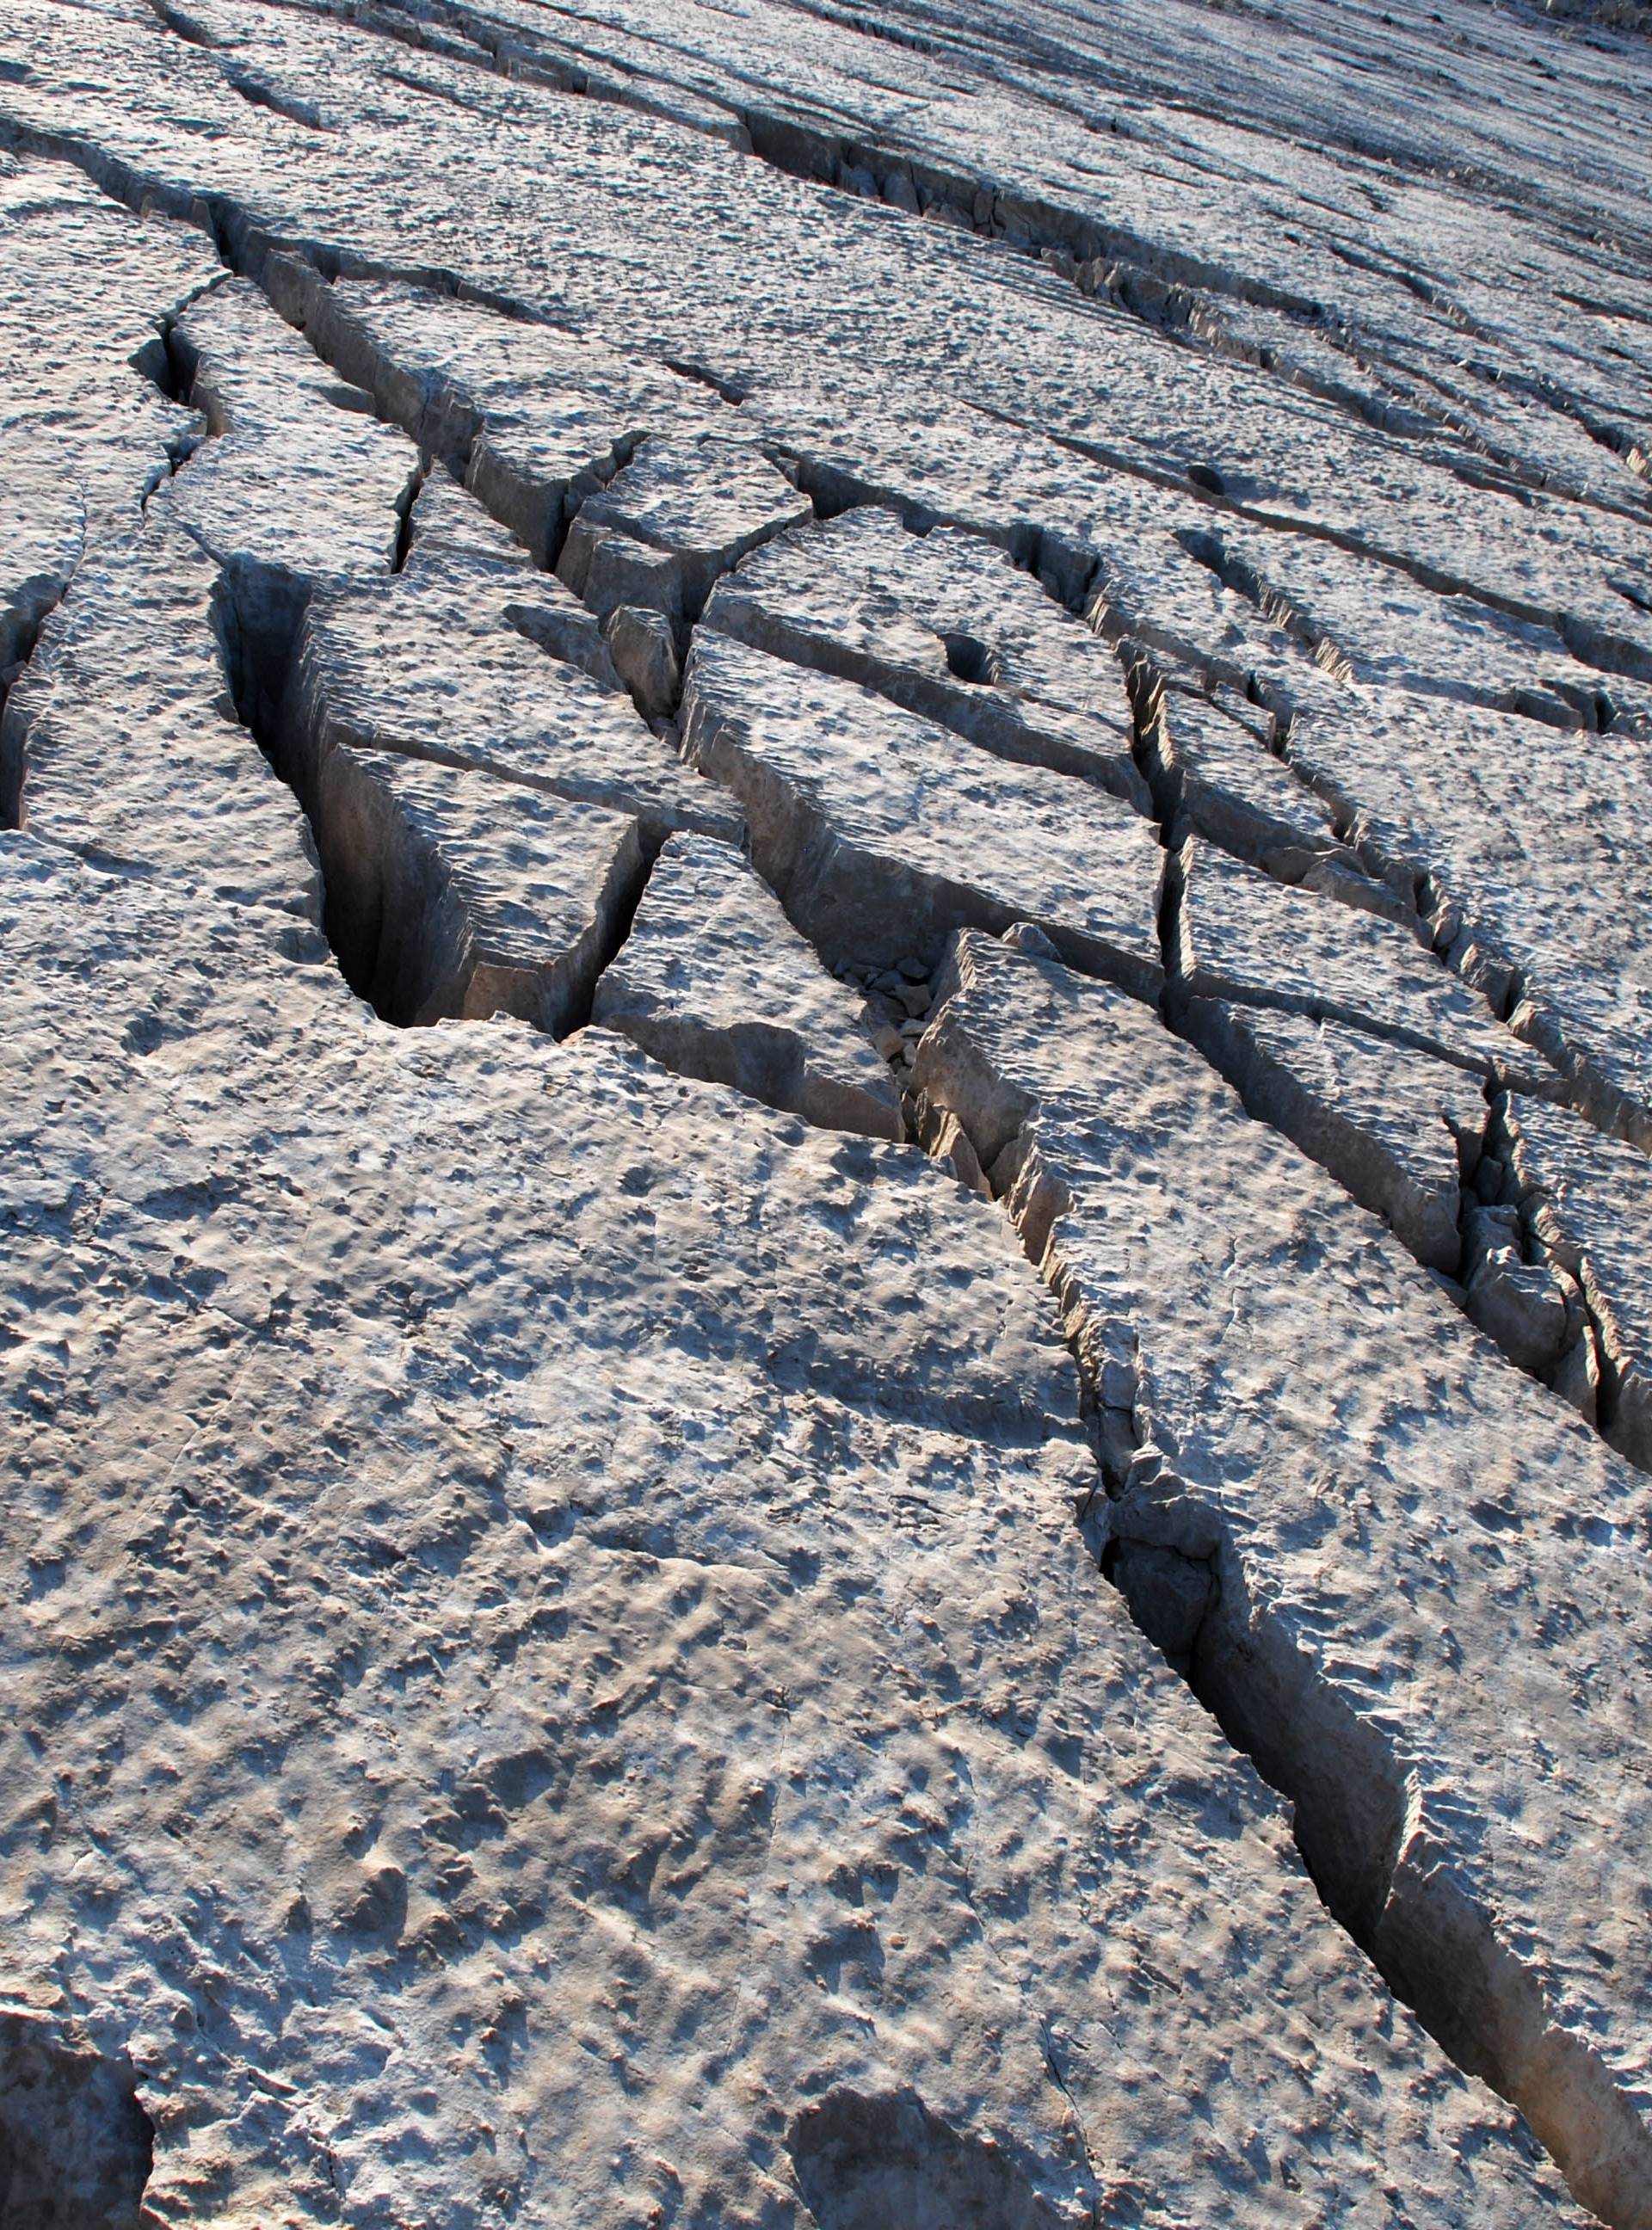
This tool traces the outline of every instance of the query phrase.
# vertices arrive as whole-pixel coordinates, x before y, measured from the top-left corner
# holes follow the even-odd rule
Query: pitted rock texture
[[[0,2223],[15,2230],[1652,2230],[1651,1411],[1652,978],[1652,52],[1626,9],[1322,3],[616,0],[596,12],[519,0],[9,0],[0,22],[0,1399],[4,1403]]]

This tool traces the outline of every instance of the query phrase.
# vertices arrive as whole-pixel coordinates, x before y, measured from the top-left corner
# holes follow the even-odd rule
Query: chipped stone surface
[[[812,517],[810,506],[757,448],[726,437],[649,440],[605,487],[587,499],[573,522],[558,562],[558,573],[603,618],[626,603],[650,603],[674,622],[691,623],[699,618],[713,583],[758,545]],[[637,543],[649,555],[653,596],[636,594]]]
[[[740,2],[10,0],[0,12],[0,1386],[6,1425],[0,2217],[68,2212],[96,2230],[1494,2230],[1581,2222],[1652,2230],[1648,1499],[1639,1412],[1652,1099],[1647,804],[1652,733],[1652,54],[1630,8],[1444,0]]]
[[[701,836],[670,837],[652,869],[627,942],[597,986],[592,1020],[622,1033],[677,1073],[730,1085],[768,1105],[791,1110],[816,1125],[898,1141],[904,1134],[898,1095],[889,1073],[857,1023],[858,1001],[827,975],[756,873],[726,845]]]
[[[160,392],[141,363],[165,364],[164,322],[222,274],[210,245],[190,229],[159,219],[137,224],[75,171],[58,164],[7,164],[0,171],[0,362],[4,362],[3,448],[6,500],[0,507],[0,677],[29,649],[35,628],[62,590],[89,540],[135,525],[143,498],[198,435],[199,420]]]
[[[1382,1215],[1420,1261],[1454,1277],[1462,1266],[1462,1185],[1478,1166],[1488,1113],[1484,1088],[1462,1068],[1393,1041],[1287,1010],[1196,999],[1181,1018],[1184,1030],[1237,1090],[1250,1113],[1278,1130],[1329,1170],[1360,1203]]]
[[[1328,808],[1272,753],[1268,715],[1225,692],[1212,699],[1184,688],[1167,692],[1148,732],[1156,777],[1176,841],[1190,828],[1238,857],[1250,860],[1281,880],[1297,881],[1337,848]]]
[[[233,280],[200,300],[177,321],[173,338],[190,396],[213,436],[191,458],[167,493],[171,514],[210,551],[229,575],[247,654],[256,671],[280,664],[307,599],[319,586],[390,573],[397,545],[400,510],[412,497],[416,456],[398,433],[375,422],[366,394],[337,380],[248,282]]]
[[[327,930],[344,968],[381,1015],[403,1024],[506,1013],[559,1034],[585,1019],[596,976],[642,882],[642,859],[636,822],[597,807],[514,791],[474,771],[335,745],[319,774],[315,807],[328,893]]]
[[[920,536],[908,531],[894,511],[867,506],[773,542],[717,584],[706,615],[708,625],[770,653],[865,686],[1010,759],[1089,777],[1146,810],[1147,795],[1133,762],[1133,732],[1120,665],[1112,653],[1027,575],[978,537],[943,527]]]
[[[1518,1097],[1510,1101],[1507,1118],[1512,1167],[1522,1196],[1523,1209],[1544,1254],[1577,1280],[1585,1294],[1605,1379],[1601,1421],[1605,1436],[1642,1469],[1652,1470],[1652,1353],[1647,1299],[1652,1290],[1652,1166],[1638,1150],[1597,1131],[1567,1110]]]
[[[1284,2188],[1299,2214],[1354,2196],[1379,2216],[1397,2176],[1420,2219],[1500,2225],[1567,2219],[1552,2181],[1507,2140],[1505,2117],[1397,2014],[1319,1907],[1264,1792],[1072,1551],[1069,1510],[1093,1476],[1070,1361],[1006,1233],[912,1153],[812,1131],[657,1071],[598,1033],[559,1049],[507,1025],[389,1032],[352,1003],[326,964],[283,962],[253,912],[203,918],[182,969],[162,894],[7,837],[5,1034],[67,1113],[48,1141],[7,1103],[8,1280],[32,1280],[35,1330],[3,1357],[36,1421],[5,1521],[48,1591],[8,1611],[8,1781],[29,1829],[7,1849],[10,1971],[70,1992],[87,2021],[126,2038],[157,2134],[146,2202],[158,2220],[359,2213],[479,2223],[503,2206],[559,2221],[642,2218],[668,2198],[741,2221],[807,2222],[830,2128],[861,2128],[860,2175],[886,2165],[855,2098],[917,2098],[944,2177],[982,2145],[1026,2219],[1079,2223],[1107,2203],[1236,2223]],[[61,1686],[65,1648],[86,1664],[84,1698]],[[53,1791],[96,1785],[92,1817]]]
[[[180,909],[204,899],[269,906],[319,924],[322,901],[313,841],[295,803],[236,720],[220,630],[224,608],[218,569],[157,505],[140,532],[107,543],[80,566],[66,596],[47,621],[32,662],[9,696],[0,724],[0,809],[8,822],[78,852],[106,870],[168,879]]]
[[[1641,1930],[1636,1818],[1647,1801],[1640,1775],[1624,1772],[1643,1678],[1637,1636],[1652,1607],[1642,1540],[1646,1485],[1547,1393],[1517,1375],[1433,1292],[1389,1236],[1259,1122],[1148,1012],[1108,988],[968,935],[953,961],[952,993],[919,1050],[918,1084],[960,1118],[1061,1304],[1099,1399],[1125,1412],[1138,1447],[1117,1474],[1110,1529],[1117,1572],[1149,1631],[1189,1665],[1194,1685],[1298,1805],[1298,1834],[1326,1898],[1464,2056],[1520,2102],[1601,2210],[1633,2220],[1647,2159],[1644,1970],[1628,1949]],[[1583,1634],[1591,1636],[1588,1677],[1573,1679]]]
[[[1474,989],[1457,978],[1401,924],[1311,891],[1283,886],[1213,848],[1190,841],[1182,854],[1184,889],[1178,916],[1176,983],[1178,994],[1193,998],[1224,998],[1278,1007],[1361,1026],[1496,1078],[1541,1080],[1544,1065],[1494,1019]]]
[[[1461,971],[1475,979],[1571,1083],[1597,1120],[1652,1147],[1652,1074],[1646,1054],[1652,1009],[1644,805],[1648,749],[1633,738],[1571,733],[1477,706],[1440,707],[1397,692],[1365,689],[1357,706],[1306,712],[1291,725],[1291,757],[1349,813],[1354,841],[1408,889],[1426,875],[1435,893],[1439,933]]]
[[[697,636],[684,694],[684,750],[693,763],[740,797],[759,871],[829,961],[855,957],[888,965],[907,952],[936,956],[949,923],[965,918],[997,930],[1021,918],[1041,925],[1076,961],[1150,995],[1161,976],[1154,931],[1161,857],[1152,825],[1105,792],[1031,768],[1013,767],[861,687],[803,670],[706,629]]]
[[[655,847],[671,829],[688,828],[738,839],[740,819],[726,794],[701,781],[649,732],[629,698],[536,644],[531,633],[578,651],[568,629],[589,627],[593,652],[608,656],[587,614],[569,620],[559,584],[539,581],[495,595],[467,582],[403,576],[395,581],[318,600],[306,616],[300,641],[289,764],[300,796],[310,795],[329,750],[339,743],[475,769],[511,785],[636,815]]]

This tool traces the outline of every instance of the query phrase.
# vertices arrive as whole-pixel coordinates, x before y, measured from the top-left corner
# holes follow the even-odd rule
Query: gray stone
[[[855,999],[828,975],[756,874],[730,847],[710,838],[670,837],[655,864],[627,940],[597,983],[591,1019],[621,1032],[676,1073],[730,1086],[771,1106],[791,1110],[816,1125],[900,1141],[904,1133],[898,1098],[887,1070],[857,1023]]]
[[[516,577],[529,570],[528,552],[453,475],[444,463],[437,461],[425,475],[411,507],[409,521],[409,545],[403,570],[417,577],[426,575],[448,576],[458,571],[489,579],[501,573]]]
[[[1602,1365],[1600,1422],[1606,1437],[1642,1469],[1652,1470],[1652,1170],[1644,1154],[1623,1143],[1602,1135],[1569,1110],[1518,1097],[1510,1100],[1507,1117],[1512,1170],[1524,1203],[1526,1218],[1542,1255],[1578,1283],[1586,1301]]]
[[[1000,930],[1019,918],[1038,922],[1071,958],[1152,996],[1161,980],[1154,929],[1162,858],[1151,825],[1099,788],[994,760],[950,732],[851,684],[808,672],[702,628],[691,659],[684,699],[684,755],[736,794],[747,816],[757,867],[829,963],[891,965],[900,955],[936,953],[960,921]]]
[[[446,2220],[507,2204],[559,2223],[681,2201],[801,2227],[823,2162],[879,2123],[857,2100],[917,2098],[926,2182],[1074,2226],[1111,2206],[1233,2223],[1295,2179],[1305,2205],[1405,2202],[1425,2222],[1549,2225],[1569,2212],[1495,2102],[1450,2069],[1338,1936],[1287,1846],[1274,1803],[1087,1569],[1069,1521],[1094,1478],[1073,1372],[1049,1310],[989,1212],[911,1153],[820,1131],[670,1078],[598,1032],[559,1047],[506,1025],[376,1026],[326,967],[282,960],[265,910],[212,909],[184,922],[159,886],[95,876],[61,849],[0,838],[0,1029],[29,1090],[0,1101],[8,1301],[27,1284],[29,1331],[0,1347],[7,1396],[30,1405],[30,1442],[0,1523],[39,1593],[4,1611],[6,1782],[26,1830],[7,1853],[11,1988],[55,1994],[69,1936],[101,1947],[71,1983],[76,2019],[125,2043],[157,2125],[145,2205],[185,2217],[199,2202],[328,2220],[338,2190]]]
[[[513,592],[505,604],[491,603],[468,584],[403,577],[383,586],[319,598],[305,616],[288,736],[287,773],[302,797],[313,796],[325,756],[338,743],[469,767],[507,784],[635,815],[651,848],[673,829],[687,828],[739,838],[739,815],[732,800],[688,770],[649,731],[628,698],[548,654],[526,638],[533,610],[545,609],[535,588]]]
[[[674,711],[680,696],[681,679],[674,633],[669,620],[660,611],[628,604],[617,606],[609,617],[604,628],[606,643],[620,680],[629,691],[639,712],[649,720],[668,719]]]
[[[418,459],[401,434],[373,420],[368,396],[341,383],[249,282],[234,279],[194,303],[178,322],[173,336],[190,396],[212,435],[165,490],[166,509],[216,558],[226,575],[238,627],[242,700],[268,699],[261,718],[273,719],[303,607],[315,590],[390,573],[406,506],[413,499]]]
[[[165,394],[164,321],[220,274],[216,258],[197,233],[160,218],[141,222],[68,166],[10,161],[0,177],[0,360],[4,365],[5,503],[0,506],[0,695],[8,669],[29,652],[35,632],[89,545],[136,529],[144,499],[199,435],[202,422]]]
[[[328,753],[319,775],[316,817],[327,889],[327,929],[347,975],[384,1018],[397,1023],[428,1023],[441,1018],[513,1015],[559,1035],[585,1020],[596,977],[614,947],[643,880],[642,858],[636,821],[598,807],[537,796],[468,770],[339,745]]]
[[[707,624],[770,653],[868,686],[1010,759],[1087,777],[1148,811],[1150,800],[1133,759],[1133,732],[1122,673],[1114,653],[989,542],[945,527],[919,537],[888,509],[868,506],[778,538],[716,584],[706,614]]]
[[[1283,881],[1300,881],[1311,867],[1339,849],[1328,808],[1270,750],[1270,716],[1223,690],[1213,698],[1180,688],[1165,692],[1148,731],[1158,790],[1178,843],[1191,830]]]
[[[1114,1574],[1163,1646],[1185,1655],[1196,1688],[1295,1804],[1298,1838],[1326,1898],[1458,2055],[1516,2100],[1585,2198],[1610,2220],[1635,2220],[1652,2147],[1646,2116],[1647,1975],[1635,1956],[1642,1901],[1628,1815],[1646,1808],[1639,1635],[1651,1614],[1645,1483],[1559,1403],[1479,1339],[1377,1222],[1259,1123],[1152,1014],[1110,989],[969,934],[958,941],[944,1006],[919,1052],[918,1088],[958,1118],[1054,1292],[1093,1388],[1120,1362],[1133,1370],[1135,1450],[1106,1515]],[[1160,1627],[1166,1556],[1203,1585]],[[1575,1678],[1579,1637],[1587,1634],[1591,1678]]]
[[[558,562],[558,575],[603,619],[624,603],[646,603],[674,621],[696,622],[714,582],[759,544],[811,517],[810,506],[754,446],[720,435],[693,439],[649,440],[608,485],[587,499],[569,532]]]
[[[1543,1062],[1496,1022],[1481,996],[1401,925],[1309,890],[1282,886],[1215,848],[1190,840],[1182,854],[1184,888],[1178,923],[1176,995],[1278,1007],[1369,1029],[1494,1079],[1545,1084]]]
[[[1238,1091],[1249,1113],[1280,1131],[1331,1173],[1362,1205],[1382,1215],[1422,1263],[1455,1277],[1462,1266],[1461,1193],[1480,1159],[1488,1113],[1484,1090],[1464,1069],[1386,1039],[1291,1011],[1200,1000],[1188,1005],[1182,1028]]]
[[[0,820],[78,852],[106,869],[167,878],[180,911],[209,900],[266,906],[319,925],[321,887],[309,831],[296,804],[236,720],[219,627],[224,608],[218,567],[158,512],[134,534],[106,543],[81,564],[67,595],[47,621],[32,662],[9,696],[0,724]]]

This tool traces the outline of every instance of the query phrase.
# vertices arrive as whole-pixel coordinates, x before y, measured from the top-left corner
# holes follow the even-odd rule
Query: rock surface
[[[676,1073],[731,1086],[772,1107],[789,1110],[819,1125],[898,1141],[905,1135],[897,1092],[887,1068],[858,1025],[854,997],[829,976],[756,873],[726,845],[707,838],[679,835],[669,838],[651,872],[625,944],[597,985],[591,1019],[623,1034]]]
[[[920,1087],[957,1116],[1062,1307],[1098,1404],[1115,1413],[1112,1568],[1143,1624],[1297,1808],[1297,1834],[1326,1899],[1465,2059],[1517,2099],[1602,2212],[1633,2218],[1652,2150],[1642,2118],[1649,2066],[1629,2039],[1645,2033],[1644,1971],[1628,1950],[1642,1924],[1636,1845],[1648,1789],[1627,1760],[1639,1711],[1652,1580],[1637,1545],[1649,1512],[1645,1483],[1470,1331],[1381,1230],[1260,1123],[1150,1013],[1110,988],[965,934],[916,1066]]]
[[[1098,788],[1000,762],[937,725],[889,705],[869,690],[800,669],[707,629],[696,637],[682,706],[684,751],[693,764],[740,798],[759,870],[829,963],[857,958],[889,966],[905,953],[936,957],[948,928],[961,918],[996,929],[1022,918],[1041,925],[1075,961],[1151,995],[1162,979],[1155,930],[1162,858],[1152,824]]]
[[[581,12],[519,0],[7,0],[0,21],[0,1397],[4,1414],[0,2223],[211,2230],[1652,2230],[1647,1283],[1651,1272],[1652,51],[1623,8],[1261,0],[618,0]]]

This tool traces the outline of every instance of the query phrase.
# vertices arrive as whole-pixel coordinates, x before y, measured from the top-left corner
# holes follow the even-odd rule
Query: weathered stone
[[[681,671],[671,623],[663,613],[641,607],[621,604],[610,614],[603,633],[617,675],[629,691],[639,712],[647,719],[666,719],[674,712],[681,692]]]
[[[1122,1362],[1133,1371],[1135,1451],[1114,1486],[1104,1527],[1113,1575],[1229,1729],[1295,1802],[1298,1838],[1326,1898],[1464,2062],[1515,2098],[1586,2200],[1610,2220],[1636,2220],[1648,2185],[1648,1986],[1636,1942],[1642,1900],[1629,1821],[1647,1808],[1639,1639],[1652,1614],[1645,1484],[1564,1408],[1483,1344],[1376,1222],[1262,1125],[1147,1011],[1111,989],[970,934],[958,941],[946,1002],[920,1050],[918,1087],[959,1118],[1062,1308],[1094,1388]],[[1196,1589],[1162,1621],[1167,1558]],[[1590,1678],[1574,1677],[1580,1635],[1589,1635]]]
[[[1291,1858],[1271,1801],[1086,1569],[1069,1518],[1094,1479],[1072,1371],[1046,1305],[988,1212],[910,1153],[817,1131],[668,1078],[598,1032],[559,1047],[501,1025],[399,1033],[375,1025],[326,968],[281,961],[261,912],[203,913],[184,944],[164,895],[15,835],[0,841],[3,1035],[30,1089],[0,1102],[10,1337],[0,1370],[32,1428],[0,1522],[35,1593],[6,1607],[9,1963],[15,1986],[56,1991],[66,1940],[99,1943],[71,1985],[81,2019],[124,2040],[157,2124],[148,2207],[330,2218],[338,2201],[451,2221],[504,2207],[567,2224],[667,2205],[801,2227],[894,2166],[867,2099],[918,2099],[918,2171],[939,2190],[1074,2225],[1108,2207],[1236,2224],[1294,2182],[1293,2203],[1386,2209],[1394,2188],[1419,2221],[1546,2225],[1569,2214],[1496,2107],[1381,1999]]]
[[[740,799],[759,871],[829,964],[888,964],[915,950],[933,957],[959,922],[1001,930],[1018,918],[1037,922],[1073,960],[1152,996],[1161,980],[1154,930],[1162,858],[1151,825],[1099,788],[995,761],[952,734],[855,686],[806,671],[702,629],[690,661],[683,707],[684,755]]]
[[[476,772],[337,744],[319,768],[316,816],[327,888],[327,931],[353,984],[388,1021],[403,1024],[505,1013],[559,1034],[585,1020],[595,981],[640,890],[644,872],[636,822],[616,812],[512,789]]]
[[[1363,1205],[1383,1216],[1420,1262],[1455,1277],[1462,1267],[1461,1193],[1480,1159],[1488,1113],[1484,1090],[1465,1070],[1392,1041],[1287,1010],[1198,1000],[1187,1006],[1180,1027],[1239,1092],[1249,1113],[1281,1131],[1327,1170]]]
[[[1177,931],[1176,996],[1279,1007],[1371,1030],[1496,1079],[1544,1084],[1544,1064],[1496,1021],[1478,993],[1457,977],[1402,925],[1308,890],[1282,886],[1215,848],[1190,841],[1182,854],[1184,887]]]
[[[1544,727],[1509,714],[1365,687],[1356,704],[1300,714],[1291,725],[1290,756],[1345,815],[1352,841],[1403,890],[1427,885],[1438,934],[1455,961],[1563,1075],[1597,1121],[1652,1146],[1652,986],[1644,802],[1652,761],[1646,746],[1626,736],[1604,738]]]
[[[324,354],[372,394],[379,408],[424,449],[442,458],[541,566],[555,563],[571,517],[650,434],[699,430],[718,425],[725,410],[704,389],[657,364],[631,358],[553,327],[503,319],[476,305],[402,286],[348,280],[326,287],[306,267],[292,262],[275,276],[276,290]]]
[[[1283,881],[1300,881],[1313,866],[1339,850],[1328,808],[1269,749],[1269,716],[1224,691],[1213,699],[1179,687],[1166,692],[1147,731],[1158,793],[1178,844],[1191,830]]]
[[[200,420],[170,399],[158,383],[167,369],[163,323],[220,274],[216,257],[198,235],[160,218],[141,222],[64,164],[8,164],[0,176],[0,361],[4,366],[4,504],[0,506],[0,697],[13,664],[27,655],[41,621],[61,592],[84,551],[107,534],[134,530],[144,499],[199,435]]]
[[[242,705],[267,699],[259,717],[268,720],[282,688],[297,628],[307,599],[319,588],[390,572],[403,513],[414,493],[417,457],[399,433],[374,421],[369,396],[340,382],[248,282],[231,280],[190,306],[171,337],[191,400],[204,415],[211,439],[197,450],[165,493],[169,512],[215,557],[226,575],[239,632]]]
[[[759,879],[729,846],[707,838],[680,835],[669,839],[653,868],[627,941],[597,983],[591,1019],[622,1033],[676,1073],[731,1086],[771,1106],[792,1111],[816,1125],[897,1140],[904,1136],[898,1097],[886,1067],[857,1025],[855,998],[828,976]]]
[[[603,619],[623,604],[645,602],[674,622],[697,621],[714,581],[758,545],[812,517],[810,504],[753,446],[720,436],[649,441],[609,484],[586,499],[571,526],[558,561],[558,574]],[[639,578],[651,592],[638,594]]]
[[[731,799],[682,766],[674,752],[651,733],[627,697],[547,654],[526,638],[539,610],[560,623],[561,608],[545,604],[534,583],[494,604],[466,583],[401,577],[383,586],[319,598],[305,616],[294,703],[287,730],[287,773],[302,797],[313,795],[326,754],[337,744],[398,753],[483,771],[508,784],[635,815],[652,849],[674,828],[694,829],[738,840],[740,815]]]
[[[1517,1096],[1509,1102],[1507,1117],[1512,1169],[1522,1197],[1526,1221],[1543,1254],[1578,1282],[1586,1299],[1602,1365],[1600,1426],[1609,1440],[1642,1469],[1652,1470],[1652,1166],[1639,1150],[1600,1133],[1567,1110]]]
[[[409,516],[409,545],[403,570],[418,578],[428,574],[448,576],[457,570],[492,579],[502,570],[513,578],[527,571],[528,553],[453,476],[445,465],[437,461],[424,476]]]
[[[1151,802],[1133,759],[1133,730],[1116,655],[989,542],[945,527],[921,536],[908,532],[894,512],[875,506],[855,509],[818,525],[780,537],[717,584],[706,613],[707,624],[767,652],[865,686],[1009,758],[1090,778],[1147,811]]]
[[[1510,2087],[1610,2230],[1647,2230],[1646,1480],[1602,1452],[1633,1387],[1634,1219],[1603,1238],[1595,1177],[1565,1183],[1568,1254],[1522,1177],[1556,1089],[1604,1131],[1652,1146],[1646,799],[1652,729],[1651,55],[1636,7],[1250,4],[726,6],[10,0],[0,12],[0,686],[14,834],[0,841],[0,1397],[6,1420],[0,2211],[186,2224],[1021,2230],[1062,2222],[1220,2230],[1502,2230],[1573,2219],[1527,2135],[1383,1995],[1281,1843],[1286,1813],[1200,1707],[1281,1782],[1334,1909],[1472,2069]],[[818,962],[767,918],[763,951],[858,1000],[932,1163],[669,1074],[583,1019],[591,971],[625,936],[644,860],[689,827],[754,846]],[[1457,1177],[1462,1259],[1432,1279],[1160,1024],[1057,959],[1122,977],[1181,1032],[1216,1009],[1175,977],[1187,832],[1233,852],[1226,910],[1194,860],[1194,964],[1233,963],[1217,1057],[1437,1256]],[[932,978],[960,923],[995,930],[1021,989],[994,1067],[931,1020]],[[285,774],[316,814],[343,957],[400,1018],[492,1000],[477,944],[563,1043],[503,1019],[402,1031],[352,997],[312,924],[316,873]],[[747,944],[729,920],[694,925],[699,1008],[733,995]],[[986,1189],[1048,1250],[1084,1384]],[[551,575],[584,506],[603,556],[582,583],[616,634]],[[676,760],[682,712],[691,752],[722,753],[737,798]],[[926,1087],[942,1037],[970,1090]],[[327,654],[294,674],[301,610]],[[1552,1118],[1581,1173],[1596,1139]]]
[[[303,816],[236,718],[219,628],[228,614],[217,566],[158,511],[135,535],[106,544],[81,564],[65,598],[47,621],[32,662],[9,696],[0,724],[0,820],[75,850],[106,869],[168,879],[180,914],[205,899],[271,906],[319,925],[322,900],[315,854]]]

